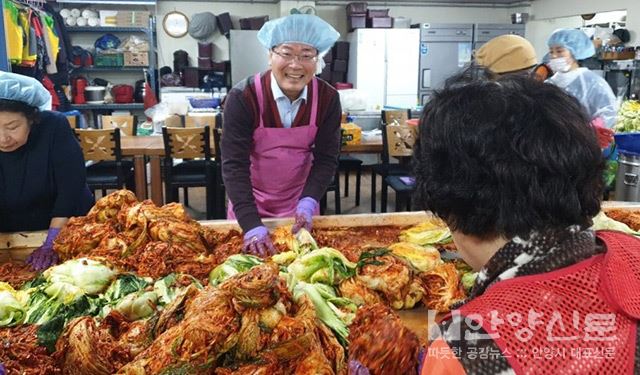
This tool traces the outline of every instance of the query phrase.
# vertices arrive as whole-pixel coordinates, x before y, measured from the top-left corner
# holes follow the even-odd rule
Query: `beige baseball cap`
[[[475,61],[495,73],[501,74],[526,69],[532,67],[537,64],[537,60],[535,50],[531,43],[524,38],[517,35],[503,35],[492,39],[475,52]]]

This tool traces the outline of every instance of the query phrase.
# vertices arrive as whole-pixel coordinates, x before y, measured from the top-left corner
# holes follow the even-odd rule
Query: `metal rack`
[[[73,109],[82,111],[83,110],[140,110],[144,108],[144,103],[132,103],[120,104],[114,103],[112,104],[76,104],[72,105]]]
[[[108,72],[142,72],[147,71],[149,75],[149,81],[151,82],[152,90],[157,94],[157,46],[155,16],[151,16],[149,20],[149,27],[103,27],[99,26],[95,27],[67,27],[69,33],[144,33],[148,40],[150,45],[149,58],[149,66],[106,67],[100,66],[81,67],[73,68],[71,73]],[[111,105],[107,104],[99,105],[78,105],[72,104],[72,109],[83,110],[105,110],[105,111],[117,109],[142,109],[142,103],[134,103],[130,104],[115,104]]]

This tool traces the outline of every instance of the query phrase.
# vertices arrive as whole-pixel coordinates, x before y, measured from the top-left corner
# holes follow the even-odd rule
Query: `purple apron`
[[[297,204],[300,198],[311,168],[313,160],[312,147],[314,143],[317,131],[318,88],[316,77],[312,81],[312,95],[310,124],[289,128],[265,127],[263,121],[263,90],[260,78],[260,74],[256,74],[254,79],[258,101],[260,122],[253,135],[254,146],[250,156],[251,165],[250,170],[253,193],[260,217],[289,217],[294,216]],[[232,204],[229,200],[227,215],[228,220],[236,220]]]

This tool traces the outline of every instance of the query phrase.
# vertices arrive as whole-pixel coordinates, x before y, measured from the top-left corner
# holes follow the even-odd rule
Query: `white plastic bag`
[[[351,111],[359,111],[366,110],[367,104],[366,96],[362,93],[355,89],[346,89],[344,90],[338,90],[340,97],[341,104],[342,110],[346,112]]]

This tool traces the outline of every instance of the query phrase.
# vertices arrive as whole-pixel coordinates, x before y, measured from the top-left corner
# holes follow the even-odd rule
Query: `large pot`
[[[92,104],[103,104],[106,91],[106,88],[103,86],[87,86],[85,89],[85,95],[87,103]]]
[[[640,155],[622,152],[619,152],[618,159],[618,169],[616,177],[615,199],[618,201],[629,201],[640,202]]]

